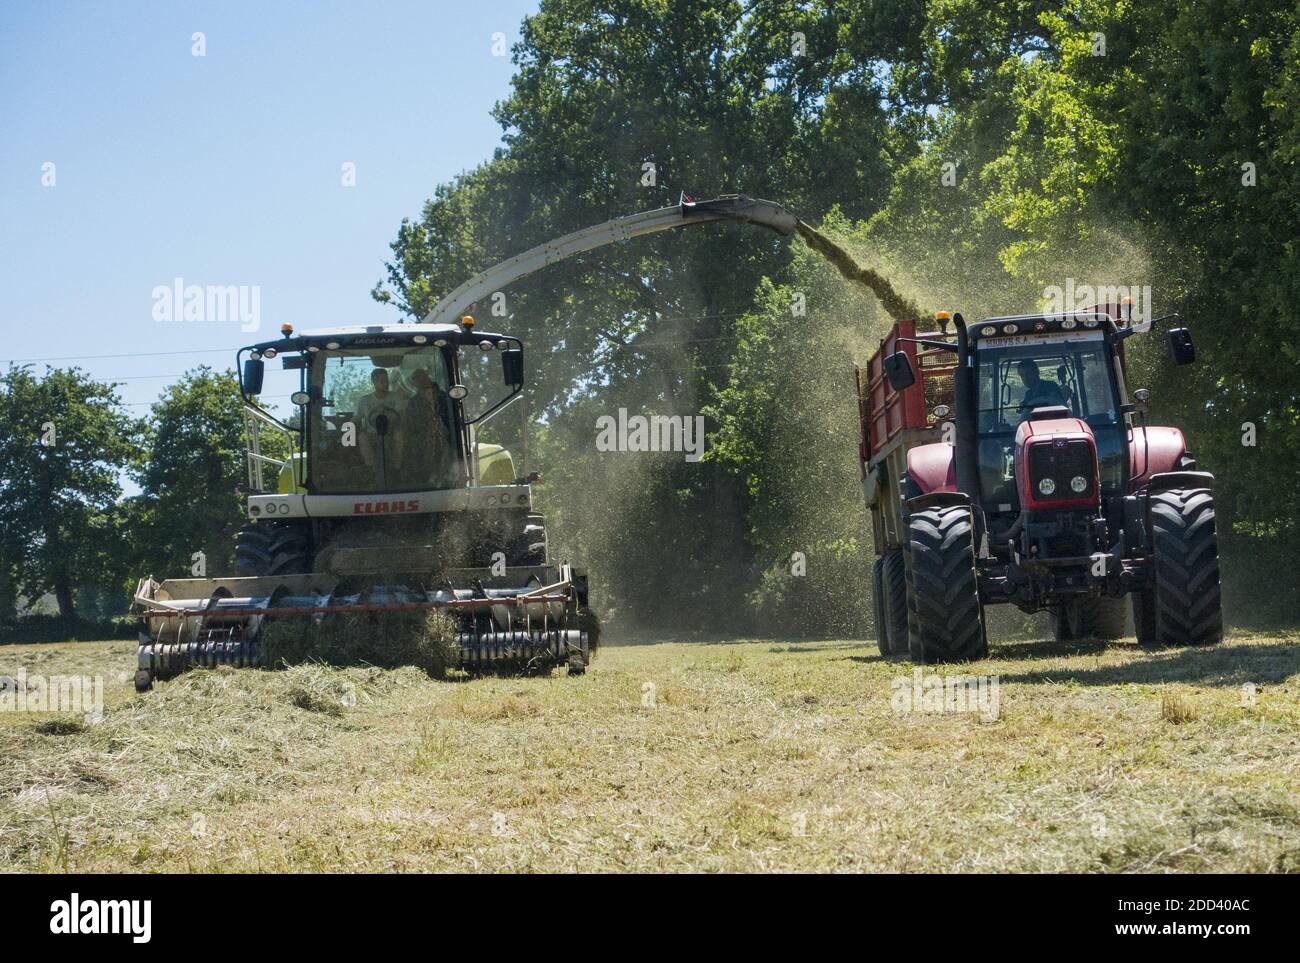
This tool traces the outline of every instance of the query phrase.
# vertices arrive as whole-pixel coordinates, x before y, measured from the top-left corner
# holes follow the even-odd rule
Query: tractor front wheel
[[[1149,598],[1135,597],[1135,619],[1138,623],[1139,641],[1163,645],[1213,645],[1222,640],[1221,598],[1213,496],[1207,488],[1158,492],[1149,496],[1153,583],[1143,594]]]
[[[913,662],[938,663],[967,661],[985,658],[989,649],[979,594],[971,509],[967,506],[959,505],[912,512],[908,519],[909,559],[907,581],[910,616],[909,651]]]

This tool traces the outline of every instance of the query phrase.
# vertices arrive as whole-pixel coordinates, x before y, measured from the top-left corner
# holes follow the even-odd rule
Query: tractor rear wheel
[[[310,573],[310,546],[306,526],[263,521],[251,523],[241,530],[236,537],[235,573],[239,577],[273,576]]]
[[[1154,616],[1150,641],[1162,645],[1213,645],[1222,640],[1221,598],[1213,497],[1207,488],[1158,492],[1149,496],[1149,511],[1152,542],[1153,583],[1149,604]]]
[[[909,651],[913,662],[934,663],[967,661],[985,658],[989,649],[979,593],[971,509],[958,505],[911,512],[908,520],[909,550],[907,579],[910,614]]]
[[[881,650],[883,655],[906,655],[909,650],[907,583],[906,567],[902,549],[889,552],[881,559],[881,574],[885,648]]]
[[[1102,597],[1091,599],[1082,599],[1062,604],[1052,613],[1055,641],[1072,641],[1082,639],[1114,640],[1123,637],[1126,625],[1124,600]]]

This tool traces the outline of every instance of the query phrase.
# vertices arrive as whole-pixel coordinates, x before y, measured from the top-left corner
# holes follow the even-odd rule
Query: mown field
[[[1236,635],[1218,649],[1144,652],[1131,643],[1005,643],[965,672],[999,678],[999,716],[899,711],[893,685],[912,685],[912,665],[883,660],[863,642],[661,642],[607,646],[586,676],[433,681],[416,670],[336,669],[311,664],[283,671],[196,671],[137,697],[130,684],[134,642],[0,647],[0,675],[100,674],[106,679],[102,719],[0,711],[0,868],[47,871],[1034,871],[1300,871],[1300,635]]]

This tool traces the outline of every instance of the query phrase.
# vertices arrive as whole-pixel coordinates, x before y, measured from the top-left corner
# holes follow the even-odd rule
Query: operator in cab
[[[1060,405],[1068,407],[1069,401],[1065,390],[1055,381],[1042,379],[1037,362],[1026,357],[1017,363],[1016,370],[1025,388],[1025,393],[1018,407],[1023,417],[1035,408]]]
[[[403,459],[403,422],[409,398],[405,394],[391,391],[388,371],[378,366],[371,374],[373,391],[358,399],[356,414],[361,427],[359,445],[363,461],[381,488],[386,488],[399,476]]]
[[[454,459],[450,423],[450,404],[445,394],[426,369],[418,368],[411,375],[411,394],[407,409],[410,423],[407,432],[411,448],[406,473],[412,483],[421,487],[427,485],[442,489],[450,485]]]

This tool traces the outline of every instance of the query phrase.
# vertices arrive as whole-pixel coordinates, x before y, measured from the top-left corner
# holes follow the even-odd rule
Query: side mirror
[[[897,351],[885,357],[883,364],[886,376],[893,390],[897,392],[912,386],[915,382],[915,376],[908,357],[904,352]]]
[[[505,384],[512,388],[522,387],[524,380],[522,351],[518,349],[511,349],[502,353],[503,374]]]
[[[241,381],[241,388],[244,395],[255,396],[260,394],[263,388],[265,365],[261,359],[250,359],[244,360]]]
[[[1192,363],[1195,359],[1195,350],[1190,331],[1184,327],[1170,329],[1167,333],[1167,341],[1170,358],[1175,364],[1180,366]]]

